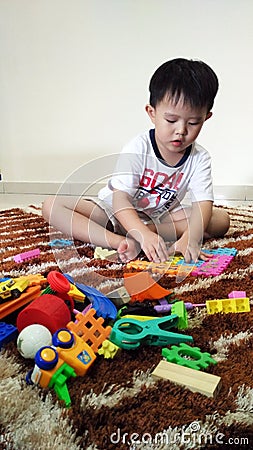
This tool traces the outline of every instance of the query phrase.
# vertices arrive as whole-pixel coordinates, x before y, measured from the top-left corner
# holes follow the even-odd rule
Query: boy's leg
[[[125,240],[125,236],[114,233],[112,225],[105,211],[96,204],[90,200],[65,196],[49,197],[44,201],[42,211],[43,216],[48,223],[65,234],[79,240],[107,248],[112,248],[117,250],[123,240]],[[137,252],[136,243],[133,239],[128,239],[129,247],[126,253],[127,258],[131,259],[135,257]]]
[[[184,232],[187,228],[191,211],[191,207],[186,207],[171,213],[167,214],[162,220],[160,224],[156,225],[152,225],[152,229],[156,227],[155,231],[159,233],[166,241],[174,241],[181,237]],[[225,235],[229,228],[230,224],[230,219],[228,214],[223,210],[217,208],[213,208],[211,218],[207,227],[204,233],[204,238],[221,237]]]

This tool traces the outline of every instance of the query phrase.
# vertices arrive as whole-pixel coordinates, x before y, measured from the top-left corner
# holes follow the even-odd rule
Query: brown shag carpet
[[[75,450],[88,449],[110,450],[119,449],[188,449],[192,448],[223,449],[248,449],[253,447],[253,310],[248,313],[207,315],[205,309],[197,308],[189,312],[189,328],[184,332],[193,336],[195,345],[205,352],[209,352],[218,363],[209,367],[204,371],[220,376],[222,380],[221,390],[215,399],[190,391],[168,381],[155,381],[150,374],[162,358],[161,348],[152,346],[133,351],[121,350],[114,359],[105,359],[99,355],[86,376],[67,381],[72,403],[71,408],[67,409],[57,399],[53,390],[43,390],[36,386],[26,386],[25,375],[33,366],[33,361],[23,359],[17,351],[15,343],[8,343],[0,354],[0,449],[26,450],[43,449]],[[94,247],[77,242],[72,246],[51,250],[50,240],[64,237],[47,226],[36,207],[30,207],[26,212],[17,208],[0,212],[0,277],[40,273],[46,276],[50,270],[58,269],[72,275],[74,279],[93,286],[105,293],[121,285],[125,266],[115,261],[102,261],[93,259]],[[175,279],[164,276],[158,282],[164,287],[173,289],[177,298],[186,302],[202,303],[206,300],[226,298],[232,290],[246,291],[252,303],[253,295],[253,208],[249,207],[226,208],[231,217],[231,229],[225,238],[206,242],[204,248],[233,247],[237,249],[237,255],[226,270],[219,276],[211,278],[189,277],[179,284]],[[39,258],[19,264],[14,262],[13,255],[38,247],[41,252]],[[16,320],[11,316],[2,321]]]

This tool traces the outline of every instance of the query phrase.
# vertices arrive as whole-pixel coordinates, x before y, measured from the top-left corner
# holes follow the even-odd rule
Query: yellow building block
[[[158,378],[165,379],[180,385],[184,386],[193,392],[197,392],[210,397],[215,397],[218,393],[220,389],[221,385],[221,378],[218,376],[179,365],[162,360],[160,362],[152,373],[153,378]]]
[[[250,311],[250,307],[249,298],[245,297],[243,298],[220,299],[218,300],[210,300],[206,301],[206,306],[208,315],[209,314],[214,314],[222,312],[223,313],[231,313],[248,312]]]

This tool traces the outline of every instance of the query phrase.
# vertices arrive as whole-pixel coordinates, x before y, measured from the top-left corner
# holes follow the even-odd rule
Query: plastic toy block
[[[208,397],[216,397],[220,389],[221,385],[221,378],[215,375],[199,371],[186,367],[180,366],[176,364],[165,361],[160,361],[160,362],[152,373],[152,376],[157,379],[165,379],[185,387],[193,392],[197,392],[207,396]]]
[[[124,273],[124,279],[125,287],[130,295],[131,297],[131,302],[138,301],[151,300],[163,298],[165,296],[169,295],[174,291],[165,289],[153,280],[153,279],[148,272],[137,272],[135,273]]]
[[[237,253],[237,249],[235,248],[229,248],[223,247],[225,248],[209,249],[203,249],[204,252],[209,253],[215,255],[224,255],[235,256]]]
[[[236,298],[234,299],[236,304],[236,312],[250,312],[250,303],[249,298],[245,297],[241,297],[243,298]]]
[[[233,291],[228,294],[228,298],[242,298],[246,297],[246,292],[244,291]]]
[[[30,274],[21,277],[19,278],[24,278],[28,280],[29,282],[29,286],[36,286],[34,285],[42,286],[47,283],[47,280],[43,275],[39,274]]]
[[[84,316],[82,313],[77,314],[76,317],[77,322],[75,323],[71,321],[67,324],[67,328],[82,338],[92,349],[95,353],[98,352],[98,348],[102,345],[103,341],[110,335],[112,327],[110,326],[103,327],[104,319],[100,317],[96,319],[94,316],[96,313],[95,309],[91,308]]]
[[[113,358],[120,349],[117,345],[106,339],[102,344],[102,345],[103,346],[98,349],[98,353],[99,355],[103,355],[105,359]]]
[[[40,255],[40,251],[39,249],[36,249],[32,250],[18,254],[13,257],[15,262],[17,263],[21,263],[25,261],[30,260],[30,259],[38,257]]]
[[[73,244],[73,241],[65,239],[55,239],[51,241],[48,244],[49,246],[54,247],[64,247],[69,246]]]
[[[175,363],[185,367],[191,368],[197,370],[205,369],[211,364],[217,364],[217,361],[214,360],[208,352],[201,352],[199,347],[191,347],[184,343],[182,343],[177,346],[173,345],[170,349],[166,348],[162,348],[162,356],[164,356],[168,362]],[[189,357],[192,359],[187,359],[184,357]]]
[[[96,247],[94,253],[94,257],[95,259],[99,259],[104,260],[109,258],[110,260],[110,257],[117,254],[118,253],[114,250],[110,250],[105,248],[100,247]]]
[[[154,319],[146,321],[140,321],[133,319],[127,319],[123,318],[115,322],[111,331],[110,340],[120,347],[129,350],[138,348],[141,345],[152,345],[161,346],[170,344],[174,344],[182,342],[192,342],[193,338],[190,336],[177,334],[169,331],[172,328],[176,327],[178,322],[178,317],[175,315],[171,315],[164,318]]]
[[[64,401],[66,407],[70,407],[71,403],[71,401],[68,389],[66,382],[70,377],[76,377],[76,374],[73,368],[68,365],[67,363],[63,363],[61,367],[54,374],[51,379],[49,384],[48,385],[49,388],[53,388],[54,389],[56,394],[59,399]]]
[[[31,286],[26,289],[26,290],[19,298],[12,300],[7,301],[3,304],[0,305],[0,319],[1,319],[9,315],[15,311],[38,297],[40,293],[40,286]]]
[[[18,329],[14,326],[10,324],[7,324],[3,322],[0,322],[0,349],[3,348],[1,347],[11,341],[16,339],[18,335]]]
[[[163,263],[156,263],[145,261],[140,260],[136,260],[128,263],[127,266],[128,270],[133,268],[137,270],[148,270],[152,272],[153,273],[157,273],[169,275],[174,276],[178,273],[177,272],[176,264],[173,265],[170,261]]]
[[[210,300],[206,301],[207,312],[208,314],[223,313],[235,313],[248,312],[250,311],[250,307],[249,298],[245,297],[241,298],[222,299],[216,300]]]
[[[216,254],[211,258],[203,263],[203,264],[192,271],[192,275],[195,276],[205,276],[203,277],[215,276],[219,275],[227,268],[234,256],[230,255],[222,255]]]
[[[181,256],[176,256],[172,257],[169,257],[165,263],[159,263],[159,264],[151,262],[139,260],[132,261],[127,264],[127,268],[133,268],[137,270],[147,270],[153,273],[167,274],[165,275],[170,276],[178,276],[179,279],[184,278],[190,274],[195,276],[200,275],[205,276],[212,276],[220,274],[226,267],[220,268],[218,273],[217,263],[217,259],[213,258],[206,262],[200,261],[200,260],[191,264],[187,263],[186,265],[184,258]],[[220,248],[208,250],[203,249],[203,251],[210,254],[215,256],[219,259],[220,256],[226,257],[230,258],[235,256],[238,251],[234,248]],[[212,268],[214,272],[210,274],[210,267],[206,264],[212,260]],[[208,275],[206,275],[203,273],[207,271],[208,266],[209,268]],[[216,259],[216,265],[214,268],[214,262]],[[197,272],[199,268],[200,272]],[[214,270],[214,269],[216,269],[216,274]],[[229,258],[228,265],[230,261]],[[201,272],[202,266],[203,268]],[[192,273],[194,270],[194,274]]]
[[[165,304],[155,305],[154,308],[158,313],[167,313],[171,311],[172,305],[172,304],[166,302]],[[206,306],[206,303],[196,304],[194,304],[190,302],[184,302],[184,303],[186,310],[190,310],[194,308],[195,307],[199,307]]]
[[[129,302],[131,298],[129,294],[124,286],[122,286],[106,294],[109,299],[118,307],[122,307],[121,306],[126,304],[129,303]]]
[[[185,305],[183,301],[178,301],[172,304],[171,313],[177,315],[179,319],[178,324],[178,328],[180,329],[184,329],[188,327],[188,323],[187,312]]]

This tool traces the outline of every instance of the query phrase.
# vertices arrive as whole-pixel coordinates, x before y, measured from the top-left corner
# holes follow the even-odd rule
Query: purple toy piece
[[[232,291],[232,292],[228,294],[228,298],[246,298],[246,292],[244,291]]]
[[[231,261],[234,257],[233,255],[222,255],[216,254],[211,258],[203,263],[201,266],[197,267],[192,271],[191,275],[196,276],[205,276],[203,277],[215,276],[219,275],[227,268]]]
[[[15,262],[19,263],[23,263],[22,262],[36,257],[40,255],[40,251],[39,249],[35,249],[22,253],[18,254],[13,257]]]

